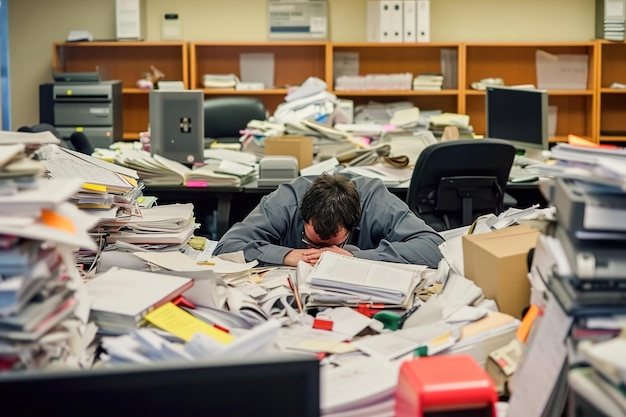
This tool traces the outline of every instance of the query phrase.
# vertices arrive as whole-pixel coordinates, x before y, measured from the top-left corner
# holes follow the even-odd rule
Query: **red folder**
[[[413,359],[402,364],[396,394],[395,417],[412,417],[427,416],[431,413],[439,413],[449,410],[455,410],[455,415],[462,416],[462,411],[466,410],[474,415],[496,416],[496,403],[498,399],[495,385],[484,369],[470,355],[440,355]],[[479,408],[483,413],[477,414]]]

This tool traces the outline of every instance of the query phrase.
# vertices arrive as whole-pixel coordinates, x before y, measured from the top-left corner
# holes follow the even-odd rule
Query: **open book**
[[[419,275],[425,268],[424,266],[367,260],[341,255],[328,251],[323,253],[318,262],[307,277],[306,282],[311,286],[350,293],[361,296],[364,301],[372,297],[392,304],[401,304],[410,297],[419,281]]]

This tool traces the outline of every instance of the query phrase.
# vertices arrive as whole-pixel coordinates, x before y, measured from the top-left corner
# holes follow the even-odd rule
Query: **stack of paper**
[[[93,361],[94,356],[92,327],[85,316],[80,314],[80,304],[87,301],[78,298],[76,291],[82,284],[79,273],[75,266],[73,253],[79,246],[93,250],[97,247],[87,231],[97,222],[97,218],[84,213],[66,201],[81,185],[81,180],[50,180],[38,179],[25,190],[19,188],[11,194],[0,196],[0,342],[3,347],[0,353],[0,361],[10,366],[30,368],[46,367],[52,360],[60,362],[70,361],[83,367],[89,367]]]
[[[32,185],[36,178],[41,177],[45,171],[45,167],[39,162],[26,157],[24,144],[15,144],[13,145],[6,145],[0,146],[0,195],[16,193],[19,188],[24,188]]]
[[[90,280],[86,284],[87,291],[94,299],[91,309],[91,317],[103,332],[112,333],[122,333],[138,327],[148,312],[176,298],[193,285],[193,280],[189,278],[125,269],[114,267]]]
[[[145,151],[125,150],[116,156],[116,163],[137,170],[139,176],[145,184],[156,185],[177,185],[200,186],[227,186],[238,187],[253,180],[256,174],[252,166],[234,161],[223,161],[219,165],[213,164],[207,164],[190,168],[182,164],[159,155],[151,155]]]
[[[140,215],[135,216],[117,217],[110,222],[100,224],[110,232],[107,238],[107,243],[124,242],[138,245],[159,246],[163,247],[172,246],[180,247],[190,239],[198,225],[194,221],[194,207],[191,203],[156,206],[141,210]]]

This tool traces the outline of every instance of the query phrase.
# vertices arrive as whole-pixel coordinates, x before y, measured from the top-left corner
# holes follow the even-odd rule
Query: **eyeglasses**
[[[306,236],[303,230],[301,241],[307,245],[309,247],[315,249],[319,249],[323,247],[330,246],[334,246],[332,245],[324,245],[324,246],[311,242]],[[340,248],[343,248],[346,244],[350,238],[351,234],[352,233],[349,233],[346,239],[341,243],[337,245],[336,246]]]

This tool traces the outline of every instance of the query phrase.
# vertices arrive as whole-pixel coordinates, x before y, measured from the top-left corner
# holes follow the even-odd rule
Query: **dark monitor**
[[[151,155],[157,154],[169,159],[188,165],[204,161],[204,131],[203,92],[199,90],[152,90],[149,94],[150,140]]]
[[[300,355],[295,357],[289,356],[259,358],[217,359],[211,361],[142,365],[131,365],[80,371],[33,371],[0,373],[0,403],[5,410],[11,410],[21,416],[187,416],[250,417],[254,416],[271,417],[316,417],[320,415],[320,377],[318,360],[311,356]]]
[[[549,149],[548,132],[548,94],[546,90],[512,88],[508,87],[490,87],[486,88],[486,137],[505,140],[513,145],[518,149],[528,152],[538,152]]]

